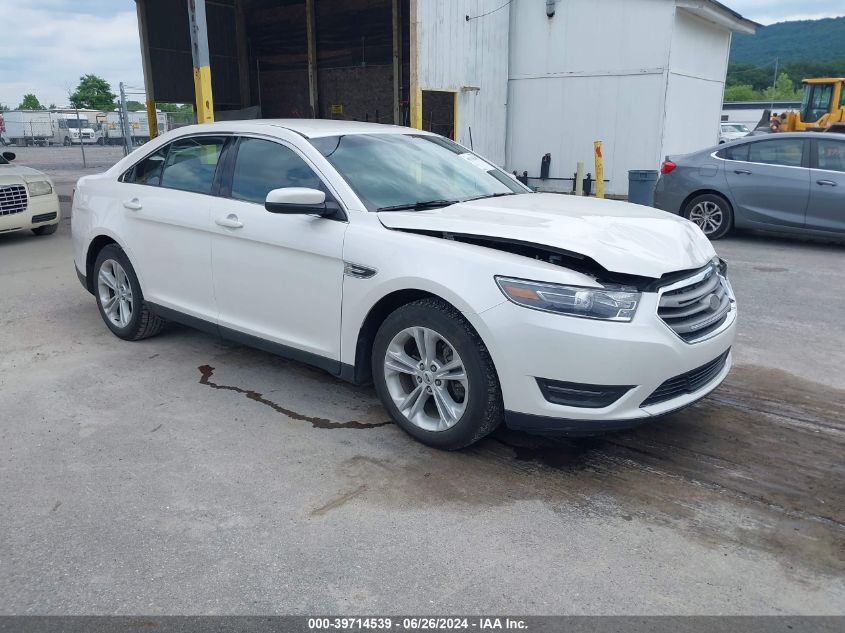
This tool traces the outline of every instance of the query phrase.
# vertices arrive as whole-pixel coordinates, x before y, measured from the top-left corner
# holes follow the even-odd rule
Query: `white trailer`
[[[129,130],[133,145],[145,143],[150,140],[150,133],[147,115],[145,111],[128,112]],[[121,122],[121,115],[119,111],[107,113],[104,126],[105,136],[105,143],[113,145],[122,145],[124,141],[124,134]],[[158,111],[156,115],[159,134],[167,131],[167,115]]]
[[[50,112],[41,111],[17,110],[5,112],[3,116],[6,130],[5,136],[8,143],[16,146],[39,145],[43,146],[52,142],[53,130]]]

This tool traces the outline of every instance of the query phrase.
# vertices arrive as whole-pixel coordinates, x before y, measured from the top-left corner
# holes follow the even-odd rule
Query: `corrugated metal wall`
[[[511,40],[507,168],[538,177],[542,155],[552,153],[551,174],[552,178],[571,178],[579,161],[584,161],[586,172],[593,172],[593,141],[602,140],[604,145],[606,192],[616,194],[627,193],[627,170],[632,169],[655,169],[661,158],[665,95],[674,9],[673,0],[558,0],[554,17],[547,17],[544,3],[533,0],[514,0],[511,6]],[[543,188],[566,190],[571,189],[571,181],[546,181]]]
[[[457,141],[469,147],[471,128],[473,149],[498,165],[504,165],[507,116],[507,104],[509,9],[503,0],[417,0],[418,81],[421,90],[442,90],[458,92]]]
[[[663,140],[663,154],[684,154],[718,143],[722,103],[727,69],[731,35],[725,30],[682,10],[677,10],[672,41],[666,102],[666,115]]]

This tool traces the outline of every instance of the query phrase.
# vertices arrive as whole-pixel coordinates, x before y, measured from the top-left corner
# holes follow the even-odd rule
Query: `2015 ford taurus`
[[[389,415],[409,434],[432,446],[455,450],[479,440],[500,424],[535,432],[583,435],[632,426],[691,404],[713,390],[729,373],[737,310],[725,265],[697,226],[683,218],[638,205],[533,192],[479,156],[441,136],[401,127],[339,121],[266,120],[185,127],[157,138],[103,173],[80,178],[74,199],[72,221],[76,270],[84,287],[93,294],[105,324],[119,337],[135,341],[158,333],[166,321],[180,322],[315,365],[352,382],[372,381]]]

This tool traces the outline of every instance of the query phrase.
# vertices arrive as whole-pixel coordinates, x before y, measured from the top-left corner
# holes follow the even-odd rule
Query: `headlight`
[[[497,284],[506,297],[515,304],[538,310],[577,317],[624,322],[630,322],[635,314],[641,293],[594,288],[541,283],[502,277],[496,277]]]
[[[33,181],[27,182],[30,197],[50,194],[53,190],[51,183],[42,179],[41,181]]]

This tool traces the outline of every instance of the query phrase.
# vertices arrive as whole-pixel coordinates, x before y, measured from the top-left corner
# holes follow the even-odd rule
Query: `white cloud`
[[[0,40],[0,103],[16,107],[25,92],[33,92],[43,104],[55,103],[60,106],[68,103],[68,94],[74,90],[81,75],[91,73],[104,77],[116,92],[119,81],[136,86],[144,86],[136,15],[133,2],[101,3],[103,10],[99,12],[79,13],[68,11],[75,3],[56,0],[25,1],[19,0],[3,0],[3,34]],[[85,9],[95,9],[94,3],[88,2]]]

